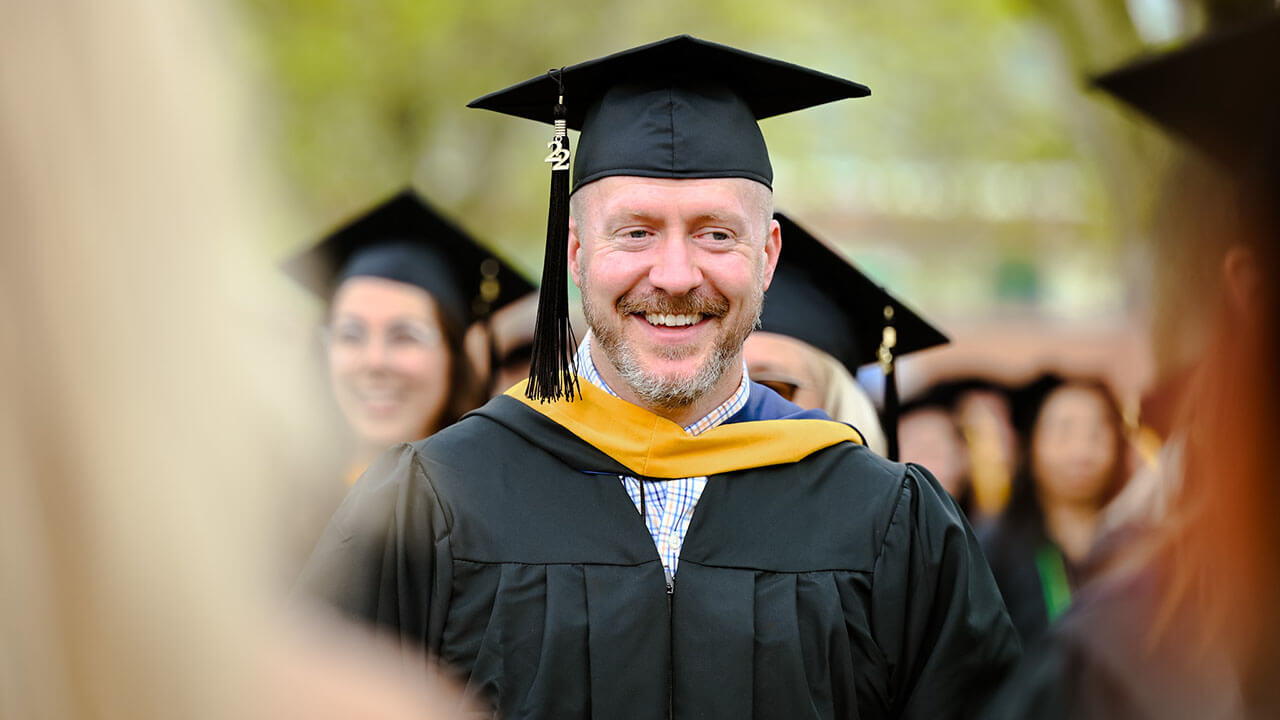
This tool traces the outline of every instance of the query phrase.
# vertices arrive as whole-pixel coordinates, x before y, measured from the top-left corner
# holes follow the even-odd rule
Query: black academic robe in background
[[[1028,647],[1044,635],[1053,621],[1045,596],[1044,582],[1037,564],[1037,553],[1046,548],[1060,558],[1069,580],[1070,592],[1076,589],[1075,579],[1080,573],[1051,541],[1038,523],[1029,522],[1019,518],[1012,521],[1006,514],[979,534],[980,543],[1012,620],[1024,647]]]
[[[371,621],[430,651],[458,669],[470,689],[489,699],[503,718],[929,718],[967,717],[988,696],[1019,656],[1018,640],[971,530],[947,493],[920,467],[891,463],[852,442],[839,442],[796,462],[711,475],[691,520],[671,593],[654,543],[618,477],[635,473],[522,401],[504,395],[431,438],[390,451],[367,472],[340,509],[303,574],[300,588],[355,618]]]
[[[1177,553],[1169,547],[1141,567],[1123,567],[1091,581],[1068,610],[1038,641],[1028,644],[1027,655],[979,717],[983,720],[1202,720],[1271,720],[1280,716],[1280,652],[1273,652],[1252,678],[1240,677],[1218,634],[1203,635],[1213,616],[1192,600],[1167,608],[1168,599],[1177,594]],[[1262,646],[1276,648],[1273,640]]]

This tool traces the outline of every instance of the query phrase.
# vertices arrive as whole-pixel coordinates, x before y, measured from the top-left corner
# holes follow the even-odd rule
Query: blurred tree
[[[572,0],[551,6],[506,0],[240,0],[255,28],[248,47],[269,87],[266,128],[307,219],[303,232],[313,236],[406,182],[414,182],[426,195],[533,275],[539,270],[548,176],[542,161],[549,129],[464,107],[468,100],[546,70],[682,32],[786,59],[869,84],[873,96],[770,120],[762,124],[776,167],[778,204],[862,259],[871,272],[915,299],[923,308],[982,314],[1001,301],[1036,307],[1070,298],[1077,312],[1114,312],[1128,303],[1120,261],[1123,246],[1142,234],[1160,143],[1087,93],[1084,77],[1138,53],[1141,47],[1123,4],[1105,0],[932,0],[920,4],[877,0],[843,4],[793,0],[784,8],[726,0],[634,2],[627,0]],[[1045,264],[1036,271],[1049,287],[1096,282],[1097,267],[1110,267],[1112,293],[998,294],[999,273],[1009,262],[1041,257],[1037,249],[1070,248],[1089,262]],[[306,236],[280,239],[281,254],[308,241]]]

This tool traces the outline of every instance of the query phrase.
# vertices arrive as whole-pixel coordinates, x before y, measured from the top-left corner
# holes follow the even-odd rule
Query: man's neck
[[[703,418],[731,398],[741,384],[743,371],[740,350],[726,371],[711,389],[690,405],[674,408],[654,406],[642,399],[622,377],[603,352],[598,343],[592,342],[590,346],[591,358],[601,379],[622,399],[681,426],[686,427]]]

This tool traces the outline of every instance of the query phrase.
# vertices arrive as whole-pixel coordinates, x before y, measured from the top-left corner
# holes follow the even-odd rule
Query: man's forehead
[[[575,194],[604,217],[649,216],[656,214],[676,214],[686,217],[704,217],[730,219],[748,219],[772,192],[768,188],[754,181],[741,178],[711,178],[681,179],[626,176],[611,176],[584,186]]]

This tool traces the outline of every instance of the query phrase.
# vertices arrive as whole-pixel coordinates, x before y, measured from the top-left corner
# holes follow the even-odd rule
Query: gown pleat
[[[681,665],[674,687],[673,708],[680,717],[751,718],[753,697],[754,571],[700,566],[683,559],[679,565],[672,599],[673,615],[671,630],[673,647],[678,657],[689,659]],[[717,687],[718,693],[706,693],[706,687]]]

